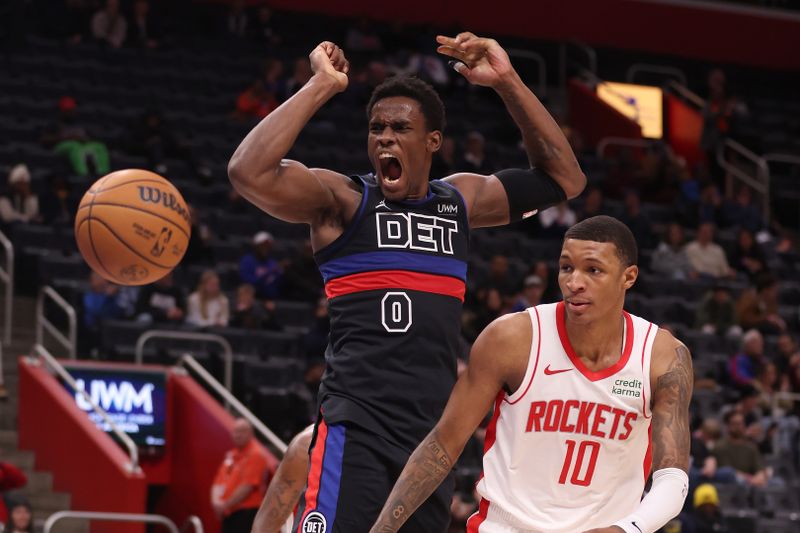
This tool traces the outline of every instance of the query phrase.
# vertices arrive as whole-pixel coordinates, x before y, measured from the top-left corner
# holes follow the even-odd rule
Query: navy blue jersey
[[[441,415],[455,381],[462,308],[465,290],[469,230],[465,202],[453,185],[437,180],[430,182],[428,195],[422,200],[396,202],[385,199],[373,175],[354,178],[362,185],[363,195],[357,213],[346,231],[335,241],[314,255],[326,286],[331,320],[330,341],[326,354],[326,367],[319,393],[320,406],[328,423],[354,422],[412,450],[433,427]]]

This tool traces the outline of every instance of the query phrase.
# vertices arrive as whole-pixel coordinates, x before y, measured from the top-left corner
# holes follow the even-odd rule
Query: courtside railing
[[[255,430],[263,437],[270,448],[278,457],[282,458],[285,454],[287,447],[288,446],[265,425],[248,409],[235,398],[231,392],[220,384],[192,355],[187,353],[183,355],[179,361],[178,366],[182,371],[189,369],[201,379],[206,384],[218,394],[222,397],[228,407],[238,415],[250,422]]]
[[[33,346],[31,356],[35,359],[37,358],[43,361],[45,365],[51,369],[77,393],[82,395],[84,399],[103,420],[114,434],[127,449],[130,460],[130,463],[126,466],[129,472],[140,472],[138,452],[137,446],[128,435],[119,429],[103,408],[99,406],[83,388],[79,387],[74,379],[69,373],[48,350],[38,343]]]
[[[4,286],[4,329],[2,339],[3,344],[7,346],[10,344],[12,336],[13,298],[14,294],[14,248],[11,242],[1,230],[0,232],[0,242],[5,252],[5,266],[0,266],[0,281]],[[0,376],[2,376],[2,358],[0,358]]]
[[[75,359],[77,348],[77,315],[74,308],[50,286],[43,286],[40,290],[37,300],[36,309],[36,343],[40,345],[44,346],[44,332],[47,331],[62,347],[66,349],[70,358]],[[53,302],[66,314],[68,321],[68,332],[66,336],[45,316],[45,303],[48,299]]]
[[[54,525],[59,521],[67,519],[80,519],[87,520],[138,523],[150,524],[163,526],[171,533],[181,533],[173,521],[165,516],[152,514],[115,513],[110,512],[66,511],[59,511],[50,516],[45,523],[43,533],[50,533]],[[195,533],[203,533],[202,525],[197,517],[193,516],[186,522],[193,525]],[[192,518],[197,519],[192,522]]]
[[[646,74],[656,74],[664,77],[668,79],[673,79],[677,81],[683,86],[687,86],[687,78],[685,74],[682,70],[675,67],[664,66],[647,63],[635,63],[629,67],[626,73],[626,81],[629,83],[636,83],[636,79],[637,75]]]
[[[535,94],[541,99],[546,97],[547,93],[547,84],[546,63],[544,57],[538,53],[527,50],[519,49],[508,49],[507,52],[509,56],[512,60],[518,58],[526,61],[530,61],[536,64],[537,74],[537,80]]]

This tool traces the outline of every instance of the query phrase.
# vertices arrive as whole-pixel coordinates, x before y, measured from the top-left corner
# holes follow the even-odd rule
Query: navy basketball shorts
[[[368,533],[377,518],[409,456],[405,449],[357,425],[349,423],[327,425],[321,416],[315,428],[315,433],[310,450],[310,462],[306,490],[301,497],[293,529],[294,533]],[[454,484],[451,474],[434,493],[417,510],[400,530],[401,533],[446,533],[450,520],[450,507]]]

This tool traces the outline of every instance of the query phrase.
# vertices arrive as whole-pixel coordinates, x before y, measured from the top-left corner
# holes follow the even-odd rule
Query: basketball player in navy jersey
[[[319,391],[319,416],[311,446],[307,485],[296,520],[295,530],[306,533],[360,533],[368,531],[409,455],[431,429],[442,412],[455,380],[462,304],[465,290],[468,238],[470,228],[501,225],[578,195],[586,180],[558,125],[514,70],[506,53],[496,41],[464,32],[453,38],[438,36],[439,52],[454,59],[454,68],[471,83],[494,88],[521,131],[531,168],[501,170],[491,175],[461,173],[430,182],[431,157],[441,147],[445,116],[443,104],[432,87],[414,78],[394,77],[375,89],[367,108],[369,125],[368,150],[374,174],[349,177],[329,169],[309,169],[300,162],[283,159],[306,123],[326,102],[347,88],[349,66],[341,48],[325,41],[310,53],[313,77],[302,89],[259,123],[240,144],[229,164],[229,176],[235,188],[247,199],[279,220],[310,224],[312,244],[329,299],[331,327],[325,374]],[[403,530],[430,533],[446,530],[453,484],[444,483]]]
[[[473,345],[467,370],[460,377],[440,421],[412,454],[371,533],[395,533],[448,474],[472,434],[494,402],[493,416],[486,434],[482,477],[476,488],[481,496],[479,511],[468,520],[467,533],[545,532],[554,533],[653,533],[679,513],[688,491],[689,444],[689,407],[693,382],[691,356],[687,348],[667,331],[623,311],[625,296],[638,277],[636,242],[630,230],[616,219],[601,215],[581,221],[566,232],[559,263],[559,284],[564,298],[562,302],[537,306],[498,318],[484,330]],[[641,496],[651,469],[654,475],[651,489],[642,500]]]

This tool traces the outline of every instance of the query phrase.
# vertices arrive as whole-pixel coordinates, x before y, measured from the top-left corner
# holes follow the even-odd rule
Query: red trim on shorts
[[[312,511],[316,510],[318,499],[323,462],[325,451],[328,428],[324,420],[320,420],[317,430],[317,435],[311,455],[307,487],[305,495],[305,509],[303,517],[299,522],[297,533],[302,533],[301,528],[306,516]]]
[[[454,297],[463,302],[465,293],[465,284],[463,280],[448,276],[400,270],[384,270],[380,271],[363,272],[333,279],[325,285],[326,294],[329,299],[353,293],[374,290],[392,289],[420,291]]]
[[[644,362],[647,343],[653,325],[654,324],[650,323],[647,331],[643,346],[641,360],[642,370],[644,379],[644,373],[645,371],[644,366]],[[643,415],[647,420],[653,416],[647,416],[647,403],[646,396],[647,392],[643,386],[642,388],[643,410]]]
[[[563,347],[569,358],[577,370],[579,370],[585,377],[591,381],[597,381],[611,376],[625,367],[631,354],[634,338],[634,334],[632,320],[628,312],[622,311],[626,322],[626,335],[625,342],[622,354],[619,360],[611,366],[597,371],[590,370],[585,366],[576,353],[569,340],[566,330],[566,311],[564,301],[557,303],[556,314],[557,329]]]
[[[534,310],[536,314],[537,328],[537,335],[538,339],[537,346],[536,359],[533,370],[526,388],[522,395],[514,401],[510,401],[506,400],[509,405],[513,405],[520,401],[527,393],[532,383],[538,367],[538,363],[540,354],[541,342],[541,331],[540,320],[538,310],[535,306]]]
[[[478,512],[472,515],[468,520],[466,526],[466,533],[479,533],[479,529],[481,525],[486,519],[490,503],[487,499],[481,498]]]

